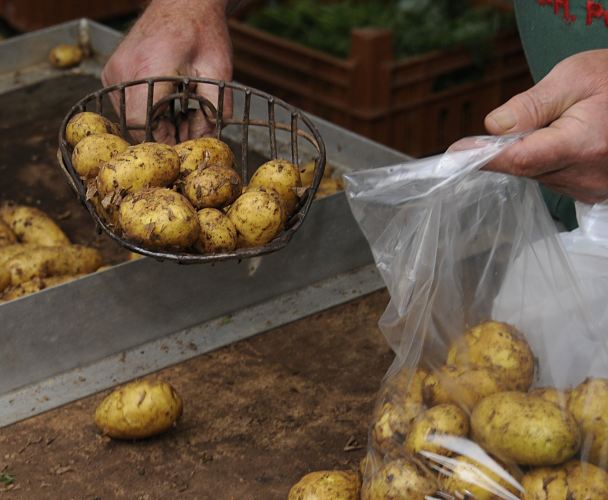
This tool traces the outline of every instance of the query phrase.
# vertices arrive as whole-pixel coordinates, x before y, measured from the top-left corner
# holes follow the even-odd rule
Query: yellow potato
[[[112,158],[123,152],[129,147],[129,143],[117,135],[103,133],[85,137],[75,145],[72,155],[72,163],[77,173],[83,178],[91,178],[97,175],[102,164],[108,161]]]
[[[302,185],[298,168],[287,160],[276,159],[266,162],[257,169],[250,180],[249,186],[253,188],[264,188],[276,191],[284,202],[288,217],[292,214],[298,204],[299,200],[296,190]]]
[[[242,189],[241,179],[237,172],[231,168],[212,166],[202,169],[198,169],[188,175],[185,180],[184,185],[184,193],[191,203],[197,208],[221,208],[232,203],[240,196]]]
[[[243,247],[247,246],[251,247],[264,245],[276,237],[282,231],[284,214],[283,207],[270,193],[260,190],[245,192],[233,203],[227,215],[236,227],[238,235],[238,246]]]
[[[344,190],[342,182],[338,179],[334,178],[324,178],[321,182],[318,189],[316,194],[316,198],[323,198],[334,194]]]
[[[469,419],[467,414],[458,406],[451,404],[440,404],[429,409],[418,415],[411,425],[410,430],[405,441],[405,448],[407,452],[413,455],[424,452],[429,452],[442,455],[451,456],[453,452],[432,441],[433,436],[439,436],[444,435],[462,437],[466,437],[469,432]]]
[[[372,421],[372,445],[380,452],[384,455],[391,457],[397,457],[403,454],[403,448],[406,437],[410,431],[411,424],[416,417],[426,409],[420,401],[402,402],[396,402],[386,401],[376,408]]]
[[[0,247],[1,247],[17,243],[17,238],[15,234],[11,228],[4,220],[0,219]]]
[[[490,371],[485,369],[466,369],[447,365],[428,375],[425,381],[423,390],[426,402],[431,406],[444,403],[456,404],[466,410],[470,410],[483,398],[492,394],[502,391],[503,389],[498,377]]]
[[[516,480],[506,469],[501,467],[503,472],[512,482],[502,477],[485,465],[478,462],[467,456],[459,456],[444,467],[447,476],[441,480],[442,492],[451,494],[452,498],[471,498],[477,500],[488,500],[511,499],[519,498],[520,492],[512,483],[518,484]]]
[[[288,500],[359,500],[360,481],[356,472],[348,471],[318,471],[310,473],[302,477],[290,490],[288,496]]]
[[[0,218],[9,226],[16,236],[19,242],[45,246],[69,245],[70,241],[62,230],[52,219],[39,209],[32,207],[23,205],[19,205],[9,202],[0,206]]]
[[[237,233],[236,228],[230,219],[222,211],[212,208],[207,208],[200,210],[197,214],[201,230],[197,247],[202,253],[213,253],[228,252],[236,249],[237,239]]]
[[[489,452],[505,462],[539,466],[559,464],[573,457],[580,447],[580,431],[574,418],[568,411],[544,399],[515,391],[494,394],[482,400],[474,409],[471,416],[471,426],[473,439]]]
[[[86,136],[104,133],[108,133],[118,135],[119,131],[118,126],[106,118],[96,113],[86,111],[77,114],[72,117],[67,124],[66,129],[66,140],[73,147]]]
[[[425,500],[426,497],[434,494],[438,488],[437,480],[423,465],[411,460],[400,459],[384,464],[364,485],[361,492],[361,500]]]
[[[531,389],[529,392],[530,395],[540,397],[545,400],[549,401],[561,407],[562,408],[566,408],[568,404],[568,400],[569,396],[567,392],[561,391],[555,388],[551,387],[542,387]]]
[[[5,290],[1,297],[2,300],[7,301],[12,300],[24,296],[71,281],[79,277],[77,274],[76,276],[70,275],[63,275],[59,276],[52,276],[44,278],[36,278],[22,283],[16,286],[12,286]]]
[[[136,381],[117,389],[107,396],[98,406],[95,413],[95,423],[102,433],[113,438],[122,439],[140,439],[159,434],[171,428],[181,415],[183,410],[183,406],[181,398],[170,384],[162,381]]]
[[[149,188],[126,196],[120,205],[118,217],[119,225],[124,236],[131,240],[153,249],[168,248],[184,250],[192,246],[199,239],[200,229],[196,212],[185,197],[176,192],[166,188]]]
[[[532,383],[534,375],[534,357],[531,349],[524,336],[511,325],[495,321],[486,321],[467,330],[464,335],[455,342],[448,353],[447,364],[465,368],[476,368],[489,369],[498,375],[505,390],[512,390],[527,391]]]
[[[583,460],[608,470],[608,379],[600,378],[589,378],[570,391],[568,407],[581,428],[583,441],[581,452]]]
[[[301,184],[303,187],[307,187],[311,185],[314,178],[315,165],[315,161],[311,161],[307,163],[303,167],[299,169],[300,174]],[[326,164],[326,172],[328,168]]]
[[[12,258],[17,255],[25,252],[30,250],[39,248],[39,245],[29,244],[12,244],[0,248],[0,267],[6,267],[5,264]]]
[[[533,469],[522,478],[522,485],[524,489],[523,500],[601,500],[608,499],[608,474],[600,468],[588,463],[575,461],[571,461],[559,467],[545,467]]]
[[[429,373],[425,370],[420,368],[414,371],[403,368],[395,374],[389,374],[381,389],[382,399],[390,398],[391,400],[411,403],[416,402],[423,404],[424,398],[423,390],[424,386],[424,382]]]
[[[142,143],[128,148],[102,165],[97,176],[97,188],[103,201],[116,194],[123,195],[136,192],[146,188],[155,187],[164,187],[173,183],[179,175],[179,157],[172,147],[165,144],[155,143]]]
[[[0,266],[0,292],[4,291],[10,284],[11,282],[11,277],[10,273],[8,269],[1,265]]]
[[[49,54],[50,63],[57,68],[68,68],[80,64],[84,54],[82,50],[79,46],[70,44],[60,44],[52,49]]]
[[[217,166],[229,168],[233,168],[235,164],[234,156],[229,146],[223,142],[217,139],[209,137],[203,137],[182,142],[176,145],[175,149],[179,156],[180,160],[180,175],[186,176],[200,167]]]

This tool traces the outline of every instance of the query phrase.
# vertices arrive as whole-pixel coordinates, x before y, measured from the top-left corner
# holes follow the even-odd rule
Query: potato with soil
[[[511,325],[495,321],[486,321],[471,328],[453,344],[448,354],[446,364],[466,368],[487,369],[491,370],[498,375],[505,390],[512,390],[527,391],[532,384],[535,364],[532,350],[522,334]]]
[[[196,212],[185,197],[176,192],[166,188],[150,188],[126,196],[119,206],[118,222],[123,235],[128,239],[152,249],[167,249],[184,250],[194,245],[199,238],[200,228]]]
[[[448,436],[465,437],[469,434],[469,419],[467,414],[458,406],[451,404],[440,404],[429,409],[418,415],[412,423],[410,430],[405,441],[405,450],[412,455],[427,452],[449,456],[453,455],[453,452],[443,447],[438,443],[432,442],[434,437]]]
[[[108,161],[124,151],[129,147],[129,143],[117,135],[102,133],[88,136],[79,141],[74,148],[72,155],[72,163],[74,168],[81,178],[85,179],[94,177],[97,175],[102,164]]]
[[[112,392],[100,403],[95,412],[95,422],[100,431],[104,434],[116,439],[141,439],[162,433],[172,427],[182,414],[183,406],[181,398],[170,384],[162,381],[147,381],[143,380],[130,383]]]
[[[44,278],[36,278],[8,288],[4,292],[0,297],[0,300],[7,301],[12,300],[41,291],[45,289],[77,279],[81,275],[62,275],[58,276],[52,276]]]
[[[359,500],[360,480],[356,472],[335,470],[333,471],[318,471],[310,473],[301,478],[290,490],[288,496],[288,500]]]
[[[15,234],[9,225],[0,218],[0,247],[1,247],[17,243],[17,238]]]
[[[390,373],[384,382],[380,392],[380,399],[398,400],[403,402],[418,403],[423,404],[424,400],[423,388],[428,372],[420,367],[414,371],[406,368],[402,368],[395,374]]]
[[[241,195],[231,206],[227,215],[236,227],[238,235],[238,247],[250,247],[261,246],[269,242],[279,234],[283,227],[284,210],[280,202],[278,202],[272,194],[261,190],[251,190]]]
[[[372,418],[372,428],[371,432],[372,444],[379,452],[386,456],[396,458],[400,456],[404,453],[404,443],[414,419],[426,409],[421,402],[412,401],[408,402],[397,401],[386,401],[377,407]]]
[[[424,500],[428,496],[433,495],[438,489],[437,480],[431,472],[421,464],[412,460],[400,459],[384,464],[364,485],[361,492],[361,500]]]
[[[209,137],[204,137],[181,142],[174,147],[180,159],[180,175],[184,177],[201,167],[215,166],[229,168],[234,168],[235,164],[234,156],[229,146],[225,143],[217,139]]]
[[[250,179],[249,187],[271,189],[277,192],[285,204],[286,211],[288,216],[293,213],[299,201],[297,190],[301,185],[300,173],[297,167],[287,160],[274,159],[265,163],[258,168]]]
[[[79,46],[71,44],[60,44],[52,49],[49,54],[49,60],[52,66],[62,69],[70,68],[77,65],[81,62],[84,54],[82,50]]]
[[[583,441],[581,452],[583,460],[608,470],[608,379],[600,378],[589,378],[570,391],[568,407],[581,428]]]
[[[68,121],[66,128],[66,141],[72,146],[76,146],[78,142],[87,136],[105,133],[119,135],[119,127],[103,116],[96,113],[84,111],[75,115]]]
[[[235,249],[237,244],[237,233],[236,228],[230,219],[222,211],[212,208],[206,208],[201,210],[197,213],[200,229],[199,241],[196,245],[197,249],[203,253],[209,253],[211,254],[231,251]]]
[[[524,489],[523,500],[604,500],[608,498],[608,474],[600,468],[585,462],[572,461],[560,467],[544,467],[533,469],[522,478],[522,485]]]
[[[97,176],[97,187],[102,201],[106,206],[109,199],[116,195],[123,196],[129,193],[134,193],[147,188],[168,186],[176,180],[179,174],[179,157],[172,147],[165,144],[155,143],[142,143],[128,148],[102,165]]]
[[[215,166],[210,166],[205,168],[197,169],[186,177],[184,184],[183,192],[196,209],[206,208],[221,208],[231,204],[241,195],[242,189],[241,179],[235,169]]]
[[[0,266],[0,293],[2,292],[10,285],[11,281],[11,277],[10,273],[8,269],[1,265]]]
[[[8,202],[0,205],[0,217],[10,228],[17,238],[19,242],[24,243],[47,246],[69,245],[70,241],[60,227],[47,215],[42,211],[33,207]]]
[[[579,449],[581,441],[580,430],[573,416],[566,410],[544,399],[519,392],[512,391],[494,394],[482,400],[474,409],[471,415],[471,427],[473,439],[491,454],[508,463],[516,463],[521,465],[542,466],[559,464],[573,457]]]

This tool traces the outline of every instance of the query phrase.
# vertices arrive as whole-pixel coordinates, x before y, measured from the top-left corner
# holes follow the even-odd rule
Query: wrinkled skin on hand
[[[531,134],[510,147],[488,165],[487,169],[536,179],[549,188],[587,203],[595,203],[608,199],[608,129],[606,115],[608,108],[608,48],[578,53],[562,61],[543,79],[529,90],[514,97],[488,115],[485,120],[486,129],[492,134],[500,135],[533,130]]]

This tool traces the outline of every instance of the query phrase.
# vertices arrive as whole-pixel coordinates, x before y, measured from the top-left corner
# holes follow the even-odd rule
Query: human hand
[[[106,86],[125,81],[157,76],[174,76],[179,75],[228,80],[232,79],[231,45],[226,22],[226,12],[227,0],[153,0],[108,61],[102,72],[102,83]],[[126,112],[128,124],[144,124],[146,115],[147,85],[126,88]],[[180,126],[180,140],[200,136],[211,131],[211,126],[200,111]],[[174,129],[169,123],[161,122],[155,133],[155,139],[160,142],[174,143]],[[217,107],[217,86],[199,85],[192,91],[210,100]],[[172,85],[167,83],[154,86],[154,98],[155,102],[172,92]],[[224,114],[228,117],[231,113],[231,94],[226,92],[224,103]],[[118,105],[118,96],[112,93],[111,98],[116,109]]]
[[[552,189],[587,203],[595,203],[608,199],[608,129],[606,118],[608,111],[608,48],[579,53],[566,59],[555,66],[549,74],[531,89],[514,97],[486,117],[485,126],[490,133],[500,135],[534,130],[530,134],[507,149],[488,165],[485,169],[533,178]]]

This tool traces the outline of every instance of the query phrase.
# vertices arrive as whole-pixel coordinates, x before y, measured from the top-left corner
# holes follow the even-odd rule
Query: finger
[[[534,178],[543,184],[559,192],[566,193],[580,200],[603,200],[608,198],[608,173],[606,173],[606,168],[599,166],[571,166],[556,172],[539,176]]]

